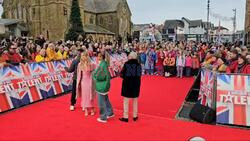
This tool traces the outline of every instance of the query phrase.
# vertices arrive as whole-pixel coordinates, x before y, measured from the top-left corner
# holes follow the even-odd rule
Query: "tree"
[[[80,9],[79,5],[78,0],[72,0],[71,12],[70,17],[70,27],[67,34],[66,35],[65,40],[77,41],[77,40],[79,36],[80,35],[84,36],[85,32],[84,34],[83,26],[81,18]]]
[[[6,14],[4,10],[1,17],[3,18],[1,19],[4,19],[6,18]]]

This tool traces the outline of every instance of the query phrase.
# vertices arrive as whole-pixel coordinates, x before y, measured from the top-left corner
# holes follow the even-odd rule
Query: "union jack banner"
[[[51,82],[55,89],[55,95],[57,95],[63,93],[64,91],[63,87],[60,81],[63,79],[58,78],[57,75],[58,74],[60,75],[62,70],[63,71],[64,71],[65,63],[64,64],[61,60],[60,62],[55,61],[53,62],[47,62],[47,65],[50,73],[49,73],[47,77],[50,77],[51,79],[51,81],[49,82]]]
[[[72,60],[61,60],[63,61],[58,61],[42,63],[36,63],[22,64],[15,66],[4,67],[0,69],[0,112],[6,111],[15,108],[35,102],[44,99],[51,97],[55,95],[63,93],[63,92],[70,91],[72,87],[72,75],[64,71],[64,67],[70,66]]]
[[[238,125],[245,126],[250,126],[250,76],[234,75],[218,74],[217,77],[217,123],[226,124]]]
[[[67,63],[63,60],[59,60],[61,61],[54,61],[53,63],[54,67],[54,71],[60,71],[58,72],[62,71],[65,71],[65,69],[63,68],[67,67]]]
[[[112,67],[110,67],[108,68],[111,76],[111,78],[116,77],[116,75]]]
[[[0,70],[0,77],[1,75],[0,83],[5,82],[3,81],[8,81],[14,79],[21,78],[24,76],[21,74],[21,70],[20,66],[9,66],[7,67],[1,67]]]
[[[43,74],[49,73],[47,68],[46,63],[32,63],[27,66],[29,66],[29,70],[32,72],[30,72],[32,76],[35,76]],[[23,66],[22,64],[21,66]],[[23,68],[22,70],[24,70]]]
[[[64,68],[66,67],[70,67],[72,60],[66,60],[54,61],[42,63],[37,63],[21,64],[17,66],[1,67],[0,70],[0,113],[11,109],[16,108],[41,100],[57,95],[61,94],[65,92],[69,92],[72,88],[72,79],[73,75],[66,72]],[[124,61],[125,59],[124,54],[122,58],[120,55],[116,54],[115,57],[110,58],[115,61],[109,69],[112,76],[115,77],[116,75],[114,71],[114,67],[121,67],[122,63],[120,63],[122,59]],[[97,62],[98,62],[96,58],[91,58],[92,63],[97,67]]]
[[[207,106],[211,108],[213,108],[213,106],[215,102],[213,101],[214,95],[215,82],[214,79],[215,81],[214,73],[212,71],[206,70],[203,69],[201,72],[201,77],[200,90],[198,100],[202,105]]]

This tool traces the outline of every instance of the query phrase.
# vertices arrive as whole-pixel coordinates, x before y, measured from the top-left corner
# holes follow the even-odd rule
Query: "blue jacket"
[[[141,53],[140,56],[140,62],[141,64],[145,64],[146,60],[146,54],[145,53]]]

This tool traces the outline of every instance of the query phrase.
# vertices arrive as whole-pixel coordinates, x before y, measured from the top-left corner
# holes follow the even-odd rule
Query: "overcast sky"
[[[207,12],[207,0],[128,0],[129,5],[133,15],[132,18],[133,23],[137,24],[150,23],[161,24],[167,19],[180,19],[184,17],[191,19],[191,20],[202,19],[206,22]],[[245,15],[245,7],[246,0],[211,0],[211,10],[214,13],[219,14],[223,17],[229,17],[227,18],[233,17],[233,13],[232,9],[237,8],[237,30],[241,30],[244,29]],[[221,21],[221,25],[226,27],[233,30],[233,21]],[[217,27],[219,23],[219,19],[211,17],[211,20]]]
[[[162,24],[167,19],[181,19],[183,16],[192,20],[202,19],[206,22],[207,9],[206,11],[207,4],[207,0],[128,0],[129,5],[133,15],[132,18],[133,23],[138,24],[149,23]],[[246,0],[211,0],[211,9],[214,13],[219,14],[223,17],[229,17],[227,18],[233,17],[233,13],[232,9],[237,8],[237,30],[241,30],[244,29],[245,13],[245,6]],[[226,27],[233,30],[233,21],[221,21],[221,25]],[[219,23],[219,19],[211,17],[211,20],[217,27]],[[2,13],[2,6],[0,9],[0,13]]]

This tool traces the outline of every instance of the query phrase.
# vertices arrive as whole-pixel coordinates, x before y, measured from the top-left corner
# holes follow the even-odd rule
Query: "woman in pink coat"
[[[81,97],[81,106],[83,110],[84,112],[85,110],[85,116],[88,116],[89,112],[88,111],[90,109],[92,117],[95,113],[94,112],[94,105],[95,93],[95,89],[94,84],[92,78],[92,72],[95,68],[95,64],[91,64],[91,61],[88,52],[83,52],[85,53],[82,53],[80,62],[78,66],[77,75],[77,96]]]

